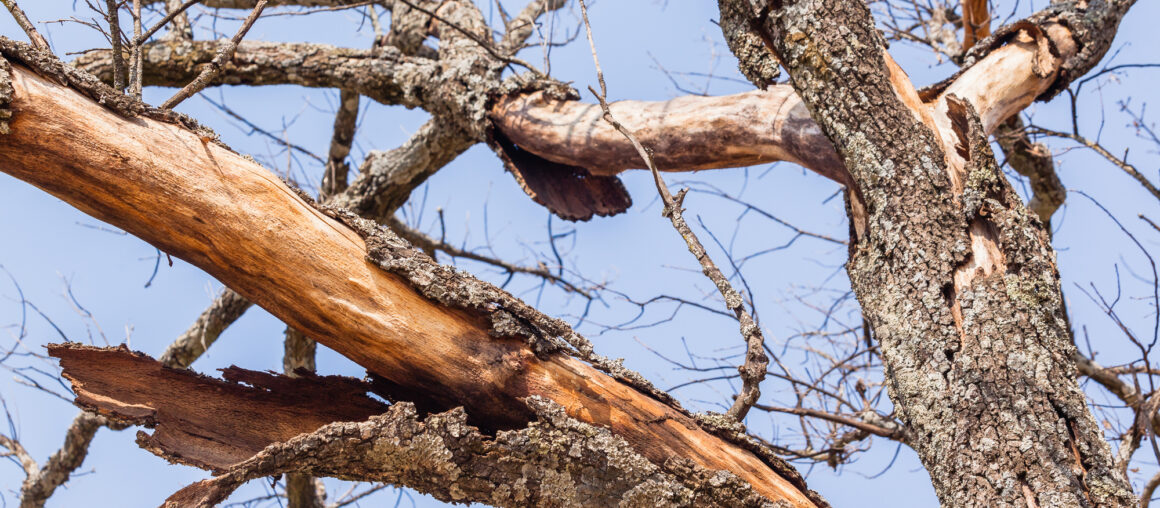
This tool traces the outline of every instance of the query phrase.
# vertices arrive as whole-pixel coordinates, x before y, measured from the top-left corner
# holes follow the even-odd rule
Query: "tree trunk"
[[[753,20],[789,73],[794,86],[825,134],[833,141],[856,186],[847,198],[865,208],[865,227],[852,244],[847,266],[852,285],[880,345],[891,398],[913,435],[912,444],[927,469],[943,506],[1135,506],[1128,481],[1114,466],[1113,457],[1077,383],[1070,332],[1065,318],[1054,254],[1040,223],[1030,215],[997,166],[982,123],[970,102],[949,94],[932,109],[924,104],[903,72],[893,63],[864,3],[858,0],[803,0],[796,2],[773,2]],[[1083,66],[1055,48],[1065,59],[1054,64],[1066,72]],[[1038,63],[1050,71],[1052,63],[1045,52]]]

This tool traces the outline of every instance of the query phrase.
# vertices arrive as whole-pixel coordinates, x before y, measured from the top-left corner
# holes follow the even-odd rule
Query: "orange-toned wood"
[[[964,35],[962,47],[963,51],[970,49],[976,42],[985,38],[991,34],[990,23],[990,15],[988,7],[988,0],[962,0],[961,4],[962,10],[962,22],[964,30]]]
[[[181,127],[144,118],[123,118],[72,90],[43,79],[14,64],[11,134],[0,136],[0,170],[31,183],[91,215],[131,233],[199,267],[289,324],[388,380],[453,405],[463,405],[476,417],[509,423],[520,409],[518,398],[541,394],[561,404],[579,420],[606,425],[653,461],[684,456],[708,468],[731,470],[771,499],[783,499],[798,507],[815,506],[803,493],[752,454],[705,432],[681,413],[614,380],[579,360],[562,356],[539,361],[522,342],[490,338],[482,323],[423,298],[404,282],[364,261],[365,244],[353,231],[316,211],[266,169]]]

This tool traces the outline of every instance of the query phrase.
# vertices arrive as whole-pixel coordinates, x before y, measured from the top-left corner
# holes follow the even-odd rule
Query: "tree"
[[[720,1],[720,28],[744,75],[762,90],[730,96],[681,98],[665,103],[607,102],[602,75],[597,106],[519,57],[539,18],[567,3],[534,0],[495,37],[479,7],[468,1],[384,1],[392,20],[371,50],[242,40],[268,2],[204,2],[213,7],[253,9],[229,42],[192,40],[185,3],[170,0],[163,38],[152,43],[137,2],[128,10],[135,31],[122,42],[115,1],[105,11],[113,49],[82,54],[71,67],[58,62],[26,19],[31,47],[5,39],[7,134],[0,138],[0,169],[203,269],[230,287],[158,361],[128,351],[67,344],[51,347],[85,412],[76,419],[64,450],[41,469],[13,438],[2,441],[28,472],[22,503],[37,506],[80,464],[88,440],[101,425],[145,424],[157,428],[137,441],[159,456],[219,473],[171,496],[174,504],[217,504],[248,479],[288,473],[287,496],[299,507],[319,502],[309,475],[396,483],[452,500],[504,505],[598,503],[755,505],[778,500],[797,507],[826,504],[780,455],[840,462],[848,444],[875,434],[915,449],[944,505],[1115,506],[1136,504],[1125,469],[1155,419],[1156,397],[1121,376],[1151,375],[1147,345],[1127,371],[1101,368],[1075,348],[1047,228],[1063,193],[1050,161],[1016,116],[1036,100],[1048,100],[1090,72],[1102,60],[1131,1],[1059,2],[990,33],[986,4],[963,2],[964,47],[949,49],[937,29],[918,39],[952,55],[961,70],[942,82],[919,91],[892,58],[867,4],[854,0]],[[747,349],[738,372],[743,386],[724,415],[693,415],[632,371],[601,356],[571,327],[495,287],[431,261],[431,254],[469,255],[404,225],[393,214],[425,179],[472,145],[488,144],[530,197],[564,220],[619,214],[632,202],[615,174],[637,166],[651,169],[668,216],[739,325]],[[829,412],[803,406],[775,410],[827,420],[850,430],[829,434],[826,454],[778,448],[745,433],[739,422],[759,403],[771,353],[746,301],[715,263],[681,213],[685,192],[670,196],[660,172],[750,165],[778,160],[794,162],[842,184],[850,226],[847,272],[861,309],[868,367],[879,357],[894,411]],[[290,188],[172,107],[211,84],[294,85],[342,89],[318,204]],[[287,323],[285,377],[227,369],[224,382],[161,366],[187,367],[253,301]],[[360,97],[427,110],[433,118],[403,146],[369,156],[348,187],[347,165]],[[1114,455],[1076,379],[1083,372],[1130,405],[1135,418]],[[368,368],[368,382],[312,375],[313,338]],[[994,135],[1008,162],[1030,179],[1035,198],[1026,206],[1000,168],[988,139]],[[139,102],[142,86],[183,87],[159,109]],[[523,272],[566,286],[562,273],[486,259],[512,273]],[[1068,136],[1105,154],[1155,195],[1160,195],[1135,168],[1074,132]],[[941,30],[951,10],[928,9]],[[354,8],[339,0],[303,4]],[[370,391],[393,402],[389,408],[367,396]],[[778,67],[785,67],[790,81],[777,84]]]

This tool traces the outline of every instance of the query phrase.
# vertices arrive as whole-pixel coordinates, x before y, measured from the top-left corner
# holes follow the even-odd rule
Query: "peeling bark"
[[[154,434],[139,433],[138,441],[163,458],[216,471],[218,477],[194,484],[171,497],[167,503],[174,506],[214,506],[247,480],[286,473],[386,482],[411,487],[447,502],[483,502],[497,506],[775,506],[732,473],[705,470],[682,458],[655,464],[608,430],[572,419],[561,406],[540,397],[527,398],[527,411],[535,417],[525,427],[489,435],[471,426],[463,409],[422,416],[409,402],[387,407],[366,396],[372,385],[337,376],[292,378],[231,368],[224,370],[225,381],[165,367],[143,355],[120,348],[96,348],[74,344],[51,346],[77,391],[79,403],[125,423],[147,424]]]
[[[429,394],[432,404],[446,408],[464,405],[472,419],[499,428],[524,425],[532,415],[521,400],[534,395],[550,398],[566,408],[571,418],[608,427],[655,464],[684,457],[708,469],[732,471],[769,499],[784,499],[799,507],[819,503],[790,466],[703,429],[690,415],[618,381],[576,358],[543,350],[534,353],[520,338],[489,336],[490,324],[461,310],[450,309],[415,291],[407,281],[364,260],[368,244],[354,231],[322,214],[256,164],[178,125],[139,116],[127,119],[74,92],[15,65],[12,132],[0,138],[0,169],[36,185],[81,209],[200,267],[295,328],[357,362],[395,385],[395,396]]]

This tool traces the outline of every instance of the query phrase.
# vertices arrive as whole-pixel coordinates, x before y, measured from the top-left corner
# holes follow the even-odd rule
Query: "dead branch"
[[[256,21],[266,6],[267,0],[259,0],[254,8],[233,37],[219,49],[212,60],[201,71],[196,78],[160,105],[162,109],[173,109],[176,105],[205,88],[222,69],[224,62],[232,59],[239,43]],[[118,47],[114,45],[114,59],[117,58]]]
[[[1074,141],[1098,154],[1119,168],[1134,179],[1154,197],[1160,200],[1160,192],[1135,166],[1112,154],[1100,144],[1077,134],[1058,131],[1037,126],[1031,126],[1028,130],[1032,133],[1067,139]]]
[[[319,44],[299,43],[274,43],[255,41],[240,41],[232,58],[221,62],[221,71],[212,77],[208,84],[249,85],[287,84],[349,90],[382,103],[418,107],[426,104],[422,99],[426,86],[436,81],[438,70],[426,59],[407,57],[392,47],[369,50],[348,49]],[[143,74],[145,86],[184,86],[201,74],[197,69],[214,59],[222,46],[216,41],[181,41],[174,43],[151,43],[143,46]],[[77,58],[73,65],[106,80],[111,77],[110,52],[94,51]]]
[[[1045,225],[1050,226],[1050,220],[1055,211],[1063,204],[1066,198],[1066,191],[1055,170],[1054,159],[1049,148],[1045,144],[1032,142],[1018,116],[1013,116],[996,130],[995,139],[1003,151],[1006,161],[1015,171],[1029,179],[1032,192],[1032,197],[1028,205],[1038,216]]]
[[[422,297],[404,280],[364,261],[367,246],[355,231],[323,215],[252,162],[175,125],[144,117],[129,121],[75,93],[16,66],[13,108],[21,113],[12,120],[12,133],[0,139],[0,169],[45,189],[88,212],[199,266],[291,325],[395,383],[396,393],[410,398],[429,393],[443,407],[465,404],[473,417],[499,426],[518,422],[528,414],[517,400],[535,394],[568,401],[576,417],[608,426],[631,443],[649,444],[640,448],[657,462],[685,456],[714,469],[733,469],[765,495],[811,504],[797,486],[752,454],[705,432],[678,410],[617,381],[577,359],[553,355],[540,359],[523,340],[492,339],[487,325]],[[72,129],[75,118],[84,118],[93,129]],[[363,318],[334,320],[326,316],[350,315],[356,308]],[[20,157],[37,153],[36,171]],[[172,193],[161,190],[175,188],[199,191]],[[117,133],[115,138],[92,137],[99,133]],[[390,316],[416,316],[405,323]],[[100,170],[116,164],[118,172]]]
[[[26,34],[29,38],[32,46],[39,50],[46,51],[51,51],[47,41],[39,33],[23,11],[16,2],[16,0],[2,0],[3,3],[13,17],[16,22]]]
[[[185,488],[168,500],[176,506],[212,506],[249,479],[290,472],[406,485],[446,501],[476,501],[501,506],[524,506],[568,499],[603,505],[620,501],[681,506],[760,506],[764,501],[734,475],[721,476],[677,458],[658,466],[632,449],[629,443],[605,429],[577,421],[550,400],[534,397],[527,400],[535,419],[526,426],[489,436],[470,426],[462,409],[421,417],[409,402],[385,408],[364,394],[373,387],[350,378],[320,377],[290,378],[232,368],[224,370],[226,382],[184,371],[167,369],[147,357],[120,349],[101,349],[75,345],[53,346],[77,389],[79,402],[126,422],[148,421],[155,429],[152,435],[141,432],[138,439],[147,449],[168,459],[216,471],[221,475]],[[241,429],[228,423],[245,413],[254,424]],[[214,417],[229,412],[231,418]]]

